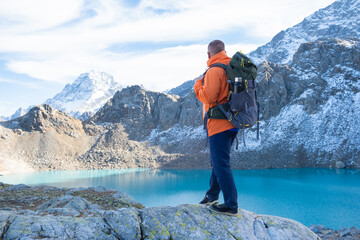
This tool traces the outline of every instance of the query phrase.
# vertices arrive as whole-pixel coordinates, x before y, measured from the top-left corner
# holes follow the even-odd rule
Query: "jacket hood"
[[[226,52],[224,51],[222,51],[218,53],[210,58],[207,62],[207,66],[209,67],[215,63],[220,63],[228,65],[231,58],[227,56]]]

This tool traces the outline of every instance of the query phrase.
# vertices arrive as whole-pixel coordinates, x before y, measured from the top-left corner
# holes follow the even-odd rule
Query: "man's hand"
[[[200,76],[194,79],[194,81],[195,83],[193,87],[195,90],[196,92],[196,88],[203,86],[204,82],[204,75],[200,75]]]

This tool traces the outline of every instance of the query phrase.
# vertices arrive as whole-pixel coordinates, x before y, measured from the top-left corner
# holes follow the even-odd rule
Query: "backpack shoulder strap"
[[[203,75],[205,75],[210,68],[215,67],[220,67],[224,69],[226,73],[227,69],[227,65],[225,64],[220,63],[216,63],[208,67]]]
[[[224,69],[226,72],[227,68],[227,65],[225,64],[220,63],[216,63],[212,65],[208,68],[216,67],[220,67]]]

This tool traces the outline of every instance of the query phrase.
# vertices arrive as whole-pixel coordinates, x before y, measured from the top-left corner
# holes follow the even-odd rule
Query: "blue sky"
[[[169,0],[49,0],[0,0],[0,116],[7,116],[13,113],[17,108],[40,104],[62,90],[65,85],[72,82],[82,73],[92,70],[104,71],[114,76],[115,80],[124,85],[142,84],[146,89],[161,91],[174,87],[201,74],[206,67],[206,48],[209,41],[219,38],[225,42],[227,51],[230,56],[237,50],[249,52],[271,40],[275,34],[300,22],[307,16],[319,9],[331,4],[335,0],[255,0],[251,1],[235,0],[185,0],[181,1]]]

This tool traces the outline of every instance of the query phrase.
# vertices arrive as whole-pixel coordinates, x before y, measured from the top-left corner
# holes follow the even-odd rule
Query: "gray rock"
[[[340,233],[340,237],[342,238],[347,236],[350,235],[351,235],[351,230],[349,229],[342,229]]]
[[[341,161],[336,161],[335,164],[335,168],[340,169],[342,169],[346,167],[345,163]]]
[[[10,225],[10,222],[15,214],[17,212],[7,211],[0,210],[0,237],[4,235],[8,229]]]
[[[175,208],[171,207],[147,208],[141,211],[144,239],[212,239],[300,239],[319,239],[314,233],[304,226],[294,221],[277,217],[263,216],[259,216],[253,213],[241,210],[236,218],[211,212],[208,208],[198,205],[182,205]]]
[[[13,208],[9,207],[5,207],[1,208],[1,210],[11,211]]]
[[[319,225],[313,225],[309,227],[309,228],[317,234],[321,239],[326,240],[356,240],[360,239],[360,230],[355,227],[348,228],[344,228],[337,230],[332,229],[325,227],[327,226]]]
[[[319,233],[325,229],[327,228],[323,225],[312,225],[308,227],[310,228],[309,229],[315,233],[317,233],[315,234]]]
[[[76,218],[64,216],[54,216],[50,215],[38,216],[30,216],[18,215],[12,222],[4,235],[4,239],[34,239],[38,238],[65,239],[116,239],[115,236],[108,234],[107,226],[100,216],[92,217]]]
[[[25,188],[30,188],[30,187],[24,184],[16,184],[18,185],[13,185],[7,188],[6,187],[6,191],[17,191],[21,190]]]
[[[132,207],[105,211],[90,211],[94,208],[83,198],[65,195],[59,198],[55,198],[40,206],[37,211],[22,210],[18,211],[0,211],[0,236],[4,239],[37,239],[41,238],[60,239],[237,239],[260,240],[285,239],[318,240],[319,238],[309,229],[297,222],[279,217],[259,215],[239,209],[239,214],[235,216],[228,216],[212,212],[207,207],[200,205],[181,205],[177,207],[161,207],[145,208],[140,210]]]
[[[87,211],[91,211],[92,212],[101,210],[101,207],[95,204],[91,204],[90,202],[85,199],[81,197],[75,197],[71,195],[65,195],[58,198],[55,198],[48,201],[39,206],[38,209],[39,213],[43,213],[45,212],[53,214],[68,216],[79,216],[85,212]]]
[[[112,234],[120,239],[141,239],[141,232],[139,212],[136,208],[123,208],[116,211],[109,211],[105,212],[103,216],[104,220],[109,227],[109,230]]]
[[[90,191],[92,190],[96,192],[103,192],[110,191],[114,191],[116,190],[103,186],[96,186],[94,187],[82,187],[71,189],[65,193],[68,194],[72,194],[77,192],[89,190]]]

